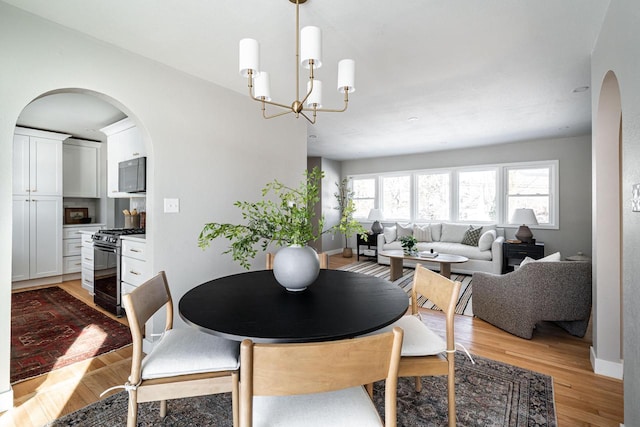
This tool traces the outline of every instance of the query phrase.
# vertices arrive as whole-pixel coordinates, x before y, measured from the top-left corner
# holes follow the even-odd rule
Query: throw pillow
[[[430,232],[432,241],[440,241],[441,239],[442,224],[440,223],[431,223],[430,225],[429,223]]]
[[[480,237],[478,243],[478,247],[480,251],[490,250],[493,243],[497,237],[496,229],[491,229],[484,232]],[[481,228],[484,230],[484,227]]]
[[[385,243],[390,243],[396,240],[397,235],[395,226],[391,226],[393,227],[384,227],[383,229],[383,233],[385,241]]]
[[[413,230],[413,234],[415,238],[416,238],[418,242],[432,242],[431,233],[431,231],[429,225],[422,226],[416,225],[415,225]]]
[[[469,227],[469,224],[443,223],[442,226],[442,232],[440,237],[440,241],[445,242],[457,243],[461,243],[463,239],[465,234]]]
[[[556,252],[543,258],[536,260],[532,258],[528,257],[526,257],[521,261],[520,266],[521,267],[529,263],[534,262],[557,262],[561,261],[561,256],[560,252]]]
[[[463,244],[471,246],[478,246],[479,241],[482,230],[482,227],[473,228],[473,226],[469,226],[468,230],[465,233],[461,242]]]
[[[397,233],[397,239],[400,239],[401,237],[408,236],[413,236],[413,227],[410,223],[404,226],[398,223],[396,223]]]

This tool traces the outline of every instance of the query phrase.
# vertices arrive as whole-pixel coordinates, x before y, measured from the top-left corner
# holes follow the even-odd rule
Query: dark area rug
[[[527,427],[540,426],[557,426],[554,404],[552,377],[476,356],[474,365],[463,354],[456,354],[456,396],[458,427],[492,426]],[[159,406],[157,402],[139,404],[138,426],[232,426],[231,415],[231,396],[227,394],[168,401],[168,416],[162,421],[159,417]],[[446,377],[423,377],[423,391],[415,393],[413,378],[400,378],[398,392],[398,426],[447,426]],[[53,422],[48,426],[79,426],[94,427],[126,425],[128,394],[121,392]],[[383,383],[376,383],[374,401],[383,416]]]
[[[94,309],[58,287],[50,287],[36,290],[13,293],[11,307],[11,348],[10,381],[14,383],[120,348],[132,343],[129,328]]]

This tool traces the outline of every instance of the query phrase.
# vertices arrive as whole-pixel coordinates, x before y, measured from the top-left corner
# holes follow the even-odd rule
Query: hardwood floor
[[[590,338],[575,338],[549,322],[538,326],[532,340],[525,340],[509,334],[479,319],[466,316],[457,316],[455,325],[456,341],[462,344],[473,354],[507,363],[549,375],[553,377],[558,425],[562,427],[584,426],[617,427],[623,422],[623,382],[592,373],[589,358]],[[129,373],[131,346],[122,349],[14,385],[14,408],[0,415],[0,426],[41,426],[54,419],[99,400],[99,394],[107,388],[124,383]],[[61,287],[92,305],[91,297],[81,287],[79,281],[64,282]],[[424,317],[433,329],[444,333],[444,317],[438,312],[423,310]],[[330,257],[329,267],[333,269],[355,261],[355,257],[347,259],[338,255]],[[117,319],[125,324],[127,319]]]

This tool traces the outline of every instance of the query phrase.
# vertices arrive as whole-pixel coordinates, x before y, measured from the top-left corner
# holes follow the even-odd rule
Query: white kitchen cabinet
[[[26,194],[41,196],[62,196],[63,190],[62,145],[62,141],[71,135],[16,127],[13,144],[13,195]]]
[[[146,150],[140,130],[136,127],[134,122],[129,117],[119,121],[100,130],[107,135],[107,196],[114,198],[144,197],[144,194],[128,193],[118,191],[118,183],[119,163],[123,161],[146,156]]]
[[[100,143],[96,142],[69,138],[63,142],[63,197],[99,198],[100,178]]]
[[[91,235],[102,228],[102,224],[98,224],[94,225],[66,226],[63,230],[63,274],[82,272],[83,262],[82,258],[83,240],[83,232],[89,233],[88,235],[88,239],[91,244],[91,252],[93,251],[92,244]],[[93,254],[90,255],[93,259]]]
[[[62,195],[63,191],[62,148],[62,141],[71,135],[16,127],[14,132],[13,151],[13,213],[12,282],[61,275],[63,270],[62,231],[63,220]]]
[[[85,289],[92,295],[94,294],[94,252],[92,236],[93,232],[85,231],[80,231],[80,238],[82,247],[81,250],[81,286]]]
[[[12,281],[17,281],[58,275],[62,275],[62,198],[57,196],[36,196],[14,195],[13,200],[13,247],[12,270]]]
[[[122,294],[128,293],[142,284],[151,277],[147,260],[146,247],[146,243],[143,239],[125,236],[121,238],[122,242],[121,257],[121,290]]]

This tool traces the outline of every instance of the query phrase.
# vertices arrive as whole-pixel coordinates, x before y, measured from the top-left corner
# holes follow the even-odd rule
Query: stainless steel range
[[[122,315],[121,296],[121,236],[141,234],[145,234],[145,229],[139,228],[120,228],[116,229],[104,229],[97,232],[92,236],[94,251],[94,303],[119,317]]]

